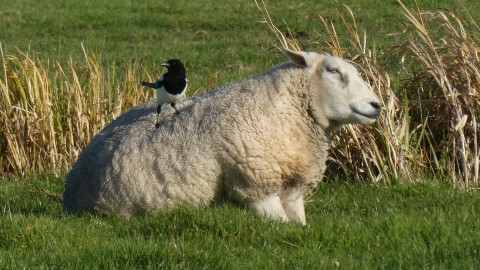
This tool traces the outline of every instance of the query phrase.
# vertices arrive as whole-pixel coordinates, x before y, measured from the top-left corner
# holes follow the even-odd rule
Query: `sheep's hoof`
[[[157,129],[160,127],[160,123],[156,123],[155,125],[155,129],[156,127]]]

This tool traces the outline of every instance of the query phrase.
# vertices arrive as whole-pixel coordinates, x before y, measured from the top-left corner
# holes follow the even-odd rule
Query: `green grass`
[[[465,192],[441,185],[427,184],[415,184],[392,186],[353,185],[342,183],[327,183],[322,185],[306,206],[308,225],[286,224],[262,220],[246,209],[226,203],[199,209],[183,208],[164,213],[154,214],[128,220],[113,216],[67,215],[62,213],[60,202],[64,178],[47,177],[43,179],[32,178],[17,182],[3,182],[0,189],[1,211],[0,222],[0,263],[3,269],[34,268],[66,268],[103,269],[120,268],[127,269],[148,267],[152,268],[225,269],[332,269],[338,263],[342,269],[372,269],[376,268],[397,269],[441,268],[446,269],[477,269],[480,265],[480,197],[477,192]]]
[[[221,5],[216,1],[191,1],[187,0],[169,1],[135,1],[129,0],[107,1],[103,0],[65,1],[56,0],[44,1],[25,0],[21,1],[0,0],[0,41],[5,51],[13,53],[16,47],[23,51],[39,54],[56,61],[83,60],[81,44],[101,55],[104,62],[121,66],[135,59],[153,70],[158,70],[158,76],[163,70],[157,65],[162,61],[175,57],[185,60],[191,82],[190,93],[198,89],[209,89],[225,83],[245,78],[264,70],[284,60],[282,56],[273,54],[269,49],[278,44],[266,25],[259,23],[262,18],[253,1],[238,1],[232,0],[222,1]],[[376,47],[380,51],[395,44],[398,37],[388,37],[387,34],[402,31],[402,9],[396,1],[361,0],[333,1],[267,1],[272,17],[277,24],[286,32],[282,20],[287,23],[295,34],[308,45],[310,40],[323,37],[323,28],[317,16],[323,16],[332,20],[339,29],[339,35],[344,38],[343,43],[348,44],[348,36],[342,27],[338,11],[349,15],[343,4],[351,7],[361,28],[366,30],[371,47]],[[450,10],[465,15],[465,11],[459,1],[441,0],[421,0],[421,10],[435,9]],[[474,17],[480,13],[480,1],[465,1],[465,5]],[[407,0],[409,6],[414,7],[413,0]]]

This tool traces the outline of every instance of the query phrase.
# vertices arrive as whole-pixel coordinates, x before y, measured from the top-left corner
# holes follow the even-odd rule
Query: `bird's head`
[[[171,59],[167,61],[160,64],[160,65],[165,67],[170,71],[175,72],[179,72],[184,71],[184,66],[182,62],[178,59]]]

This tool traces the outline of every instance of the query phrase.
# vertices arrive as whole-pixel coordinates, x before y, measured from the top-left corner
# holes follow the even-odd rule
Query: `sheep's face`
[[[310,99],[310,106],[309,110],[311,115],[317,123],[321,125],[323,129],[330,132],[335,130],[344,124],[356,123],[363,124],[372,124],[380,116],[381,108],[381,104],[379,98],[372,92],[368,86],[359,75],[355,67],[341,58],[337,57],[323,55],[311,52],[299,52],[287,51],[286,54],[291,61],[308,71],[310,78],[309,93]]]

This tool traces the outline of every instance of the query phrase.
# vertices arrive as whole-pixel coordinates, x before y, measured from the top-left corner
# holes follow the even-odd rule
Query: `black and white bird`
[[[157,119],[155,127],[159,128],[159,116],[161,112],[161,106],[165,103],[170,103],[177,113],[179,113],[174,103],[181,101],[185,96],[186,90],[188,86],[188,80],[186,77],[186,73],[185,68],[183,64],[180,60],[176,59],[171,59],[163,63],[159,64],[167,68],[167,73],[163,74],[161,78],[155,83],[142,82],[142,86],[146,86],[155,89],[158,103],[157,110]]]

